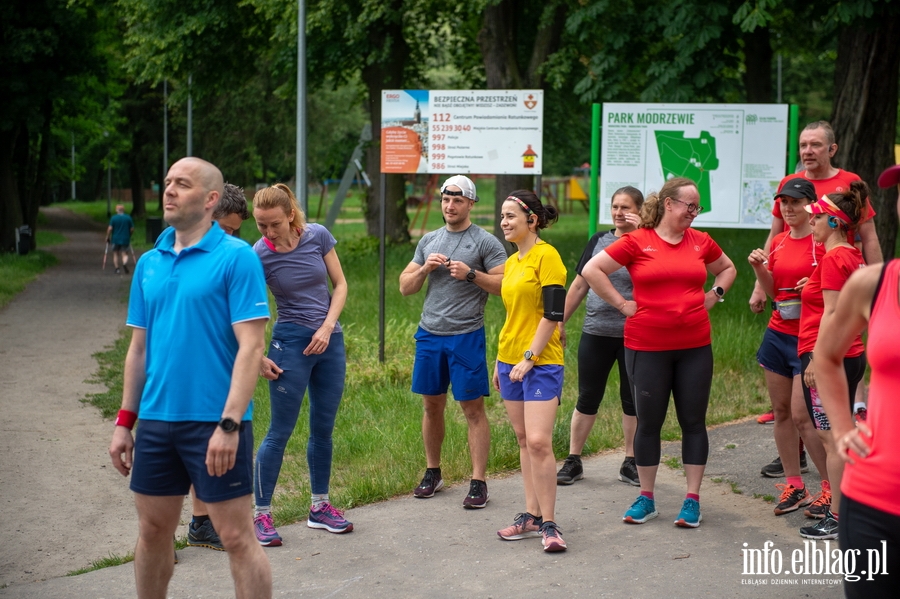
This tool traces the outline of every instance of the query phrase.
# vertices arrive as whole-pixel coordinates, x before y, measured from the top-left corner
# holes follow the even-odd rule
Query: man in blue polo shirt
[[[165,181],[164,218],[171,227],[160,236],[154,249],[144,255],[136,266],[130,294],[127,324],[132,327],[132,338],[125,362],[123,399],[109,451],[115,468],[130,477],[141,528],[135,551],[135,573],[138,596],[164,598],[174,568],[171,540],[179,522],[184,496],[193,483],[198,497],[204,501],[229,557],[237,597],[271,597],[271,567],[253,532],[251,514],[253,449],[251,400],[264,347],[264,331],[269,312],[262,266],[249,244],[229,236],[212,222],[212,215],[223,190],[223,178],[216,166],[196,158],[185,158],[172,165]],[[135,440],[130,432],[138,416],[141,421]]]
[[[107,231],[107,241],[112,243],[113,260],[116,274],[120,274],[120,259],[121,261],[121,267],[127,275],[128,271],[128,249],[131,243],[131,237],[134,231],[134,223],[130,215],[125,213],[124,205],[120,204],[116,206],[116,214],[111,218]]]

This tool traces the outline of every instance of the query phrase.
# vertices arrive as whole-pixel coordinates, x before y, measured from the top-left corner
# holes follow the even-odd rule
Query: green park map
[[[719,164],[716,152],[716,139],[706,131],[701,131],[698,138],[685,138],[683,131],[656,131],[655,133],[660,160],[664,175],[667,180],[673,177],[686,177],[696,182],[699,192],[701,205],[704,212],[708,212],[712,208],[710,185],[710,171],[717,169]]]

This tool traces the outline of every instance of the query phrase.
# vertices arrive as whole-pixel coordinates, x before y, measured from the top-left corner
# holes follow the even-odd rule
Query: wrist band
[[[119,409],[115,423],[116,426],[122,426],[131,430],[132,430],[136,421],[137,421],[138,415],[134,412],[127,410]]]
[[[622,305],[619,309],[620,312],[624,310],[625,305],[626,305],[628,300],[625,300]]]

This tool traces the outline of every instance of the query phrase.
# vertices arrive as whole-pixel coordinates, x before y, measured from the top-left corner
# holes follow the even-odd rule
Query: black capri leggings
[[[623,414],[636,417],[636,413],[631,388],[625,363],[624,338],[618,337],[598,336],[583,332],[578,349],[578,368],[579,394],[575,410],[586,415],[596,415],[605,393],[608,378],[614,363],[618,363],[620,382],[620,396]]]
[[[900,516],[882,511],[864,504],[844,495],[841,500],[839,527],[839,547],[846,553],[850,549],[858,551],[854,573],[860,580],[846,580],[843,584],[846,599],[885,599],[897,597],[897,582],[894,575],[900,570]],[[883,563],[877,564],[874,556],[878,556]],[[863,569],[867,574],[860,574]]]
[[[808,352],[801,355],[801,379],[805,402],[809,415],[817,430],[830,430],[830,422],[817,395],[814,405],[812,391],[806,384],[802,375],[812,360],[813,352]],[[867,363],[865,353],[851,358],[844,357],[843,364],[848,385],[848,411],[852,414],[857,388],[864,375]]]
[[[632,385],[638,421],[635,443],[635,457],[637,466],[656,466],[660,463],[661,446],[660,433],[666,417],[670,393],[673,397],[678,421],[682,431],[682,463],[693,465],[705,465],[708,459],[709,443],[705,420],[708,406],[713,368],[713,355],[710,345],[690,349],[653,352],[626,349],[626,364]]]

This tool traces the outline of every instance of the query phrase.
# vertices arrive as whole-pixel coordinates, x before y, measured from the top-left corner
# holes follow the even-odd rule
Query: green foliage
[[[24,256],[12,253],[0,253],[0,308],[5,306],[35,278],[47,268],[59,262],[53,255],[37,249]],[[41,236],[38,241],[42,243],[53,243],[58,240],[51,238],[48,242],[46,237]]]

